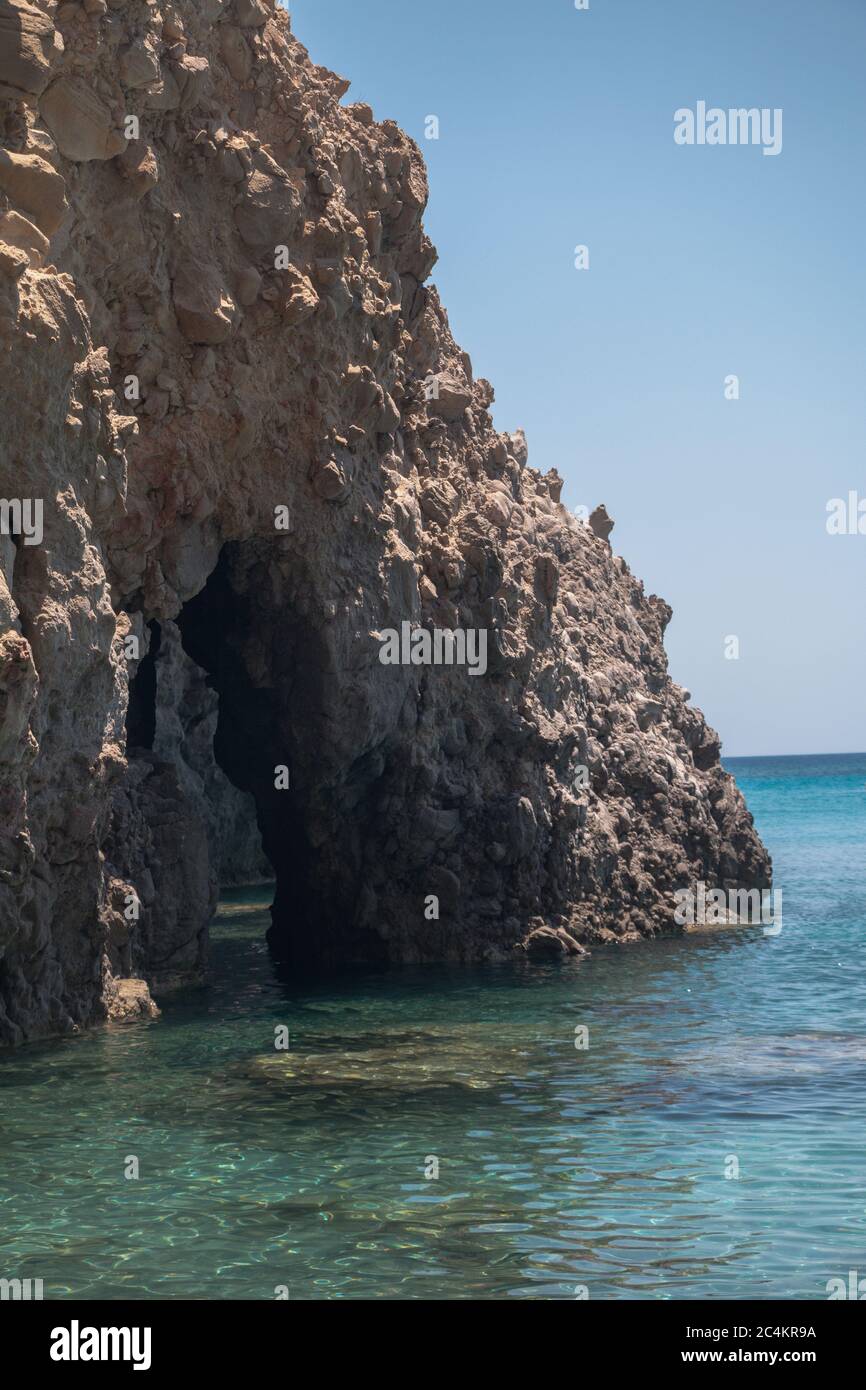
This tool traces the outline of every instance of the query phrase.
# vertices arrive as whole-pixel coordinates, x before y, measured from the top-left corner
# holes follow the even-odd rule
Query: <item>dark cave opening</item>
[[[148,651],[139,663],[137,672],[130,684],[126,724],[127,728],[127,745],[129,749],[153,750],[156,731],[156,708],[157,686],[156,664],[161,644],[161,628],[159,622],[153,620],[148,626],[150,634],[150,642]]]
[[[232,562],[236,547],[224,546],[215,568],[202,591],[186,603],[177,620],[185,653],[208,673],[208,683],[219,696],[218,718],[213,747],[215,761],[236,788],[253,795],[263,850],[272,867],[276,883],[268,945],[277,964],[293,972],[314,966],[305,924],[312,918],[311,853],[305,832],[303,798],[292,793],[294,732],[284,722],[276,687],[255,684],[248,673],[245,649],[254,633],[256,642],[269,647],[269,667],[276,666],[281,679],[292,662],[285,655],[274,661],[273,650],[275,643],[281,652],[293,645],[281,621],[278,635],[268,629],[261,604],[232,583]],[[277,787],[277,768],[287,768],[291,789]],[[292,702],[302,701],[297,681],[292,686]]]

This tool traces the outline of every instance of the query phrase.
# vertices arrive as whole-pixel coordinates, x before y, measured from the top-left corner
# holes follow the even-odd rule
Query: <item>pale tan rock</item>
[[[289,273],[289,290],[283,312],[286,322],[293,326],[298,325],[315,313],[319,304],[319,298],[308,276],[296,271]]]
[[[13,210],[0,214],[0,241],[16,248],[26,254],[32,267],[41,267],[49,254],[49,241],[34,224]]]
[[[368,103],[359,102],[350,105],[346,108],[349,114],[361,125],[367,127],[371,126],[374,122],[374,114],[372,109]]]
[[[112,1022],[129,1023],[149,1019],[157,1019],[160,1015],[160,1011],[150,994],[150,990],[146,981],[132,978],[113,978],[107,987],[105,998],[107,1019]]]
[[[484,515],[495,525],[505,529],[509,524],[514,504],[504,495],[500,493],[494,493],[484,503]]]
[[[459,420],[472,401],[471,392],[452,376],[441,372],[436,378],[436,388],[433,395],[428,401],[428,410],[430,414],[438,416],[450,422]]]
[[[63,44],[50,17],[36,6],[20,0],[0,0],[0,98],[32,100],[42,92],[50,79],[52,67],[62,52]]]
[[[0,149],[0,187],[14,204],[49,237],[59,228],[67,209],[65,180],[49,163],[38,155],[17,153]]]
[[[30,258],[26,251],[5,242],[0,242],[0,274],[6,280],[18,280],[30,265]]]
[[[55,80],[42,94],[39,104],[40,112],[54,139],[59,150],[66,158],[78,162],[101,161],[111,159],[125,148],[126,141],[121,131],[114,127],[110,110],[83,78],[63,76]]]

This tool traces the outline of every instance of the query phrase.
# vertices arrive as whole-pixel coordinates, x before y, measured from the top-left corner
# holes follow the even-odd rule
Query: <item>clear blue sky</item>
[[[864,750],[866,536],[828,536],[825,503],[854,489],[866,499],[866,312],[864,154],[866,143],[866,3],[862,0],[594,0],[584,13],[570,0],[370,0],[297,0],[290,7],[294,31],[318,61],[353,79],[346,101],[368,100],[378,119],[394,118],[419,142],[427,159],[432,191],[425,224],[441,255],[434,272],[457,339],[496,389],[495,420],[500,429],[526,428],[532,466],[560,469],[566,505],[605,503],[616,521],[614,548],[675,609],[667,640],[671,670],[721,733],[726,755]],[[673,142],[674,110],[707,106],[783,108],[783,149],[775,158],[754,147],[680,147]],[[589,246],[590,271],[574,270],[576,244]],[[740,400],[724,400],[726,375],[740,376]],[[425,140],[425,117],[439,116],[440,140]],[[724,638],[739,637],[740,660],[725,660]]]

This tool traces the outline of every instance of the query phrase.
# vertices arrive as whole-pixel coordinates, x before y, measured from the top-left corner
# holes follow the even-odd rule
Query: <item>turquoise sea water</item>
[[[301,989],[278,983],[264,943],[264,894],[233,894],[214,926],[211,985],[166,1004],[162,1020],[26,1048],[0,1057],[0,1277],[42,1278],[46,1298],[272,1298],[285,1286],[291,1298],[575,1298],[584,1287],[592,1299],[826,1297],[827,1279],[866,1269],[866,755],[731,761],[775,862],[776,885],[783,890],[783,931],[775,937],[753,927],[596,951],[575,966],[390,972]],[[290,1052],[274,1051],[275,1029],[289,1027]],[[575,1048],[575,1028],[589,1028],[589,1048]],[[130,1155],[140,1162],[138,1180],[124,1177]]]

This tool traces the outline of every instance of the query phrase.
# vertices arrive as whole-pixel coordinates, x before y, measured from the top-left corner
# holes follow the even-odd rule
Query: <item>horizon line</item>
[[[743,760],[747,759],[751,760],[790,757],[814,758],[821,757],[859,757],[866,756],[866,751],[850,750],[852,751],[763,754],[726,754],[722,752],[721,757],[722,761],[739,759]]]

